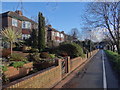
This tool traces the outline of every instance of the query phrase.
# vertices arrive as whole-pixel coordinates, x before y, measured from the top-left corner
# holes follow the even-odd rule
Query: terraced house
[[[30,32],[31,34],[32,29],[36,29],[37,27],[37,23],[30,19],[22,15],[24,14],[19,10],[14,11],[16,12],[10,11],[6,12],[1,14],[2,22],[2,29],[5,28],[10,27],[16,30],[19,30],[22,34],[22,39],[26,39],[30,37]]]

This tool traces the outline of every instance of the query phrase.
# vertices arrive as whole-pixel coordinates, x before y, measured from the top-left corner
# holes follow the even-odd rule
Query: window
[[[64,38],[64,36],[65,35],[61,34],[61,37]]]
[[[28,34],[22,34],[22,39],[26,39],[30,38],[30,35]]]
[[[57,32],[57,36],[59,37],[59,32]]]
[[[31,23],[27,21],[23,21],[22,24],[22,28],[32,29],[31,28]]]
[[[12,19],[12,26],[16,26],[17,28],[17,20],[13,18]]]

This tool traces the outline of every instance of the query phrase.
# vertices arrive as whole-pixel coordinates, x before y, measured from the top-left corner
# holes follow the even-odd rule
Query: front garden
[[[74,43],[64,43],[59,46],[52,48],[47,48],[46,50],[46,48],[42,51],[40,52],[38,49],[32,48],[30,50],[16,51],[13,50],[12,54],[10,53],[10,49],[3,49],[2,52],[2,56],[3,60],[2,58],[3,66],[2,64],[3,76],[3,84],[6,84],[10,82],[30,74],[35,73],[41,70],[48,68],[52,66],[54,66],[58,65],[58,58],[63,58],[69,56],[72,58],[79,57],[79,56],[84,57],[83,51],[81,47],[78,44]],[[20,75],[16,75],[19,73]],[[22,74],[20,74],[21,72]]]
[[[21,40],[21,36],[22,36],[20,32],[15,30],[11,28],[6,28],[0,32],[3,38],[2,38],[4,43],[9,43],[9,48],[5,48],[3,44],[3,48],[0,51],[3,53],[0,53],[2,57],[2,66],[1,64],[2,72],[2,78],[3,84],[6,84],[10,82],[25,76],[28,75],[32,74],[44,69],[48,68],[52,66],[56,66],[58,65],[58,61],[56,61],[60,58],[63,58],[69,56],[70,56],[70,58],[80,57],[84,57],[85,56],[84,53],[86,54],[92,50],[87,50],[87,46],[85,45],[88,43],[83,44],[83,45],[75,43],[76,42],[68,43],[66,42],[62,43],[58,46],[50,48],[46,46],[45,41],[45,19],[41,13],[40,12],[38,16],[39,18],[38,22],[39,24],[38,30],[33,29],[31,35],[31,37],[25,40]]]

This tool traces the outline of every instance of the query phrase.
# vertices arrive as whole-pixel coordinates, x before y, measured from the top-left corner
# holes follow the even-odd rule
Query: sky
[[[52,27],[60,31],[63,31],[68,34],[70,33],[72,28],[76,28],[80,31],[79,32],[83,31],[81,29],[82,27],[81,22],[83,21],[81,17],[84,13],[86,9],[88,3],[86,2],[22,2],[22,4],[19,2],[2,2],[2,12],[11,11],[15,11],[16,9],[21,10],[22,7],[23,15],[29,18],[33,17],[37,17],[38,13],[38,12],[42,12],[44,16],[45,16],[48,21],[48,23],[52,25]]]

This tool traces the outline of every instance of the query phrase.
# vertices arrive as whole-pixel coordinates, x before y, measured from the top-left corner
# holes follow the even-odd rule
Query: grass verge
[[[106,53],[108,58],[111,62],[114,70],[120,75],[120,55],[115,52],[113,52],[109,50],[105,50]]]

